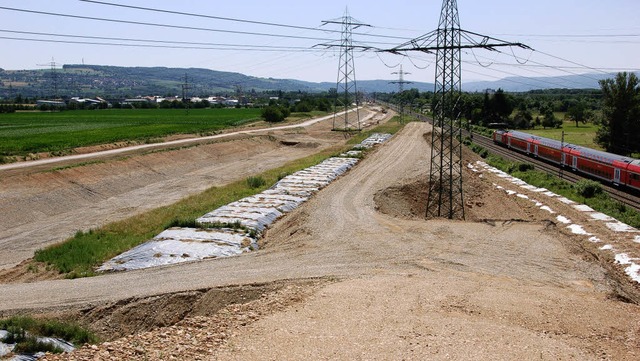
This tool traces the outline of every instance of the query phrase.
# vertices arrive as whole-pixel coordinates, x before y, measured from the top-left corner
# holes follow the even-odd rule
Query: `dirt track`
[[[333,281],[295,299],[284,307],[272,307],[271,312],[251,313],[251,309],[239,308],[229,318],[245,320],[221,328],[203,320],[136,335],[97,349],[86,348],[71,356],[80,359],[117,357],[121,346],[133,355],[155,358],[184,357],[196,353],[203,359],[565,359],[637,359],[640,348],[640,307],[619,301],[617,294],[617,279],[579,246],[577,240],[559,231],[544,212],[515,197],[510,198],[490,185],[491,180],[468,179],[467,202],[471,205],[469,218],[486,222],[469,222],[438,220],[425,221],[393,206],[381,207],[375,200],[389,202],[403,193],[398,190],[424,176],[430,150],[422,135],[430,129],[424,123],[410,123],[398,136],[375,151],[351,171],[268,231],[262,250],[238,257],[84,279],[49,281],[32,284],[0,285],[0,312],[15,309],[43,309],[77,307],[188,290],[319,277]],[[258,311],[262,302],[271,305],[266,294],[254,304]],[[184,340],[179,348],[164,338]],[[208,347],[207,336],[216,338],[215,348]]]

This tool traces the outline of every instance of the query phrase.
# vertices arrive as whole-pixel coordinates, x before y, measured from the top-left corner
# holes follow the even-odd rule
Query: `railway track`
[[[528,155],[511,150],[495,144],[492,139],[478,134],[473,134],[473,142],[485,148],[492,153],[507,159],[533,164],[537,170],[541,170],[550,174],[556,175],[569,182],[574,183],[584,179],[590,179],[574,172],[570,169],[566,168],[561,171],[559,167]],[[601,183],[604,191],[610,195],[610,197],[631,208],[640,211],[640,198],[634,194],[628,193],[612,185]],[[424,115],[413,112],[407,112],[407,114],[420,120],[431,123],[433,121]],[[469,131],[463,130],[463,136],[470,136]],[[386,105],[397,111],[396,107],[390,104]]]
[[[495,144],[492,139],[475,133],[473,137],[473,142],[485,148],[491,152],[504,158],[532,164],[539,170],[559,176],[563,179],[572,183],[585,179],[590,179],[574,172],[571,169],[565,168],[561,171],[559,167],[528,155],[515,151],[511,150]],[[632,194],[626,192],[612,185],[601,183],[604,191],[608,193],[610,197],[636,210],[640,211],[640,198]],[[464,136],[469,134],[465,131],[463,131]]]

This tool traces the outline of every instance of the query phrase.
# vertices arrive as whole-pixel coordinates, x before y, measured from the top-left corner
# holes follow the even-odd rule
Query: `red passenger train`
[[[575,171],[618,185],[640,190],[640,160],[566,143],[517,131],[497,130],[493,132],[493,141],[497,144],[520,151],[529,155],[543,159],[559,166],[568,167]]]

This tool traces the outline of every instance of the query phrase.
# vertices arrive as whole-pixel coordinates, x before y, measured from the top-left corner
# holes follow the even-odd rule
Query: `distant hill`
[[[197,68],[135,67],[125,67],[71,64],[53,72],[47,69],[29,70],[0,70],[0,98],[13,97],[18,94],[30,97],[48,97],[55,94],[69,96],[83,96],[134,97],[140,95],[181,95],[186,74],[190,95],[206,95],[227,94],[240,90],[244,92],[280,91],[322,92],[336,87],[336,83],[330,82],[316,83],[290,79],[259,78],[236,73]],[[517,92],[538,89],[561,88],[599,88],[598,80],[613,77],[615,74],[589,74],[554,77],[544,77],[534,78],[512,77],[490,82],[469,82],[463,84],[463,90],[472,92],[501,88],[506,91]],[[398,90],[397,84],[392,84],[393,80],[358,80],[358,90],[366,93],[379,92],[391,93]],[[415,88],[421,91],[433,91],[435,85],[424,82],[414,82],[405,86],[406,89]]]
[[[523,77],[508,77],[500,80],[492,81],[483,81],[463,83],[463,90],[470,92],[483,91],[487,89],[501,89],[511,92],[522,92],[541,89],[600,89],[598,81],[603,79],[614,78],[616,74],[591,73],[591,74],[572,75],[564,76],[527,78]]]

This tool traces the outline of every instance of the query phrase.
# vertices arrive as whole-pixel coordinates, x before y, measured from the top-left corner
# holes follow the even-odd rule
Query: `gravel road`
[[[544,359],[602,359],[631,360],[639,358],[640,307],[619,301],[606,270],[571,242],[575,241],[548,222],[542,210],[528,210],[529,201],[510,198],[490,187],[482,188],[491,204],[474,203],[476,212],[489,215],[492,221],[476,222],[413,219],[380,213],[373,198],[383,190],[416,181],[428,169],[429,149],[423,133],[430,131],[427,123],[410,123],[392,140],[377,149],[352,170],[269,230],[260,251],[237,257],[109,275],[87,279],[47,281],[30,284],[0,285],[0,312],[15,309],[45,309],[92,305],[137,297],[224,286],[329,277],[336,279],[286,307],[256,315],[216,335],[211,323],[176,325],[170,333],[190,334],[188,340],[179,347],[166,346],[167,328],[163,328],[117,341],[120,348],[131,344],[130,355],[165,358],[226,359],[234,360],[261,359],[453,359]],[[68,359],[114,359],[117,352],[112,345],[83,349]],[[220,335],[215,347],[202,347],[205,338]],[[244,311],[238,309],[234,317],[242,317]],[[517,214],[503,210],[521,208]]]

